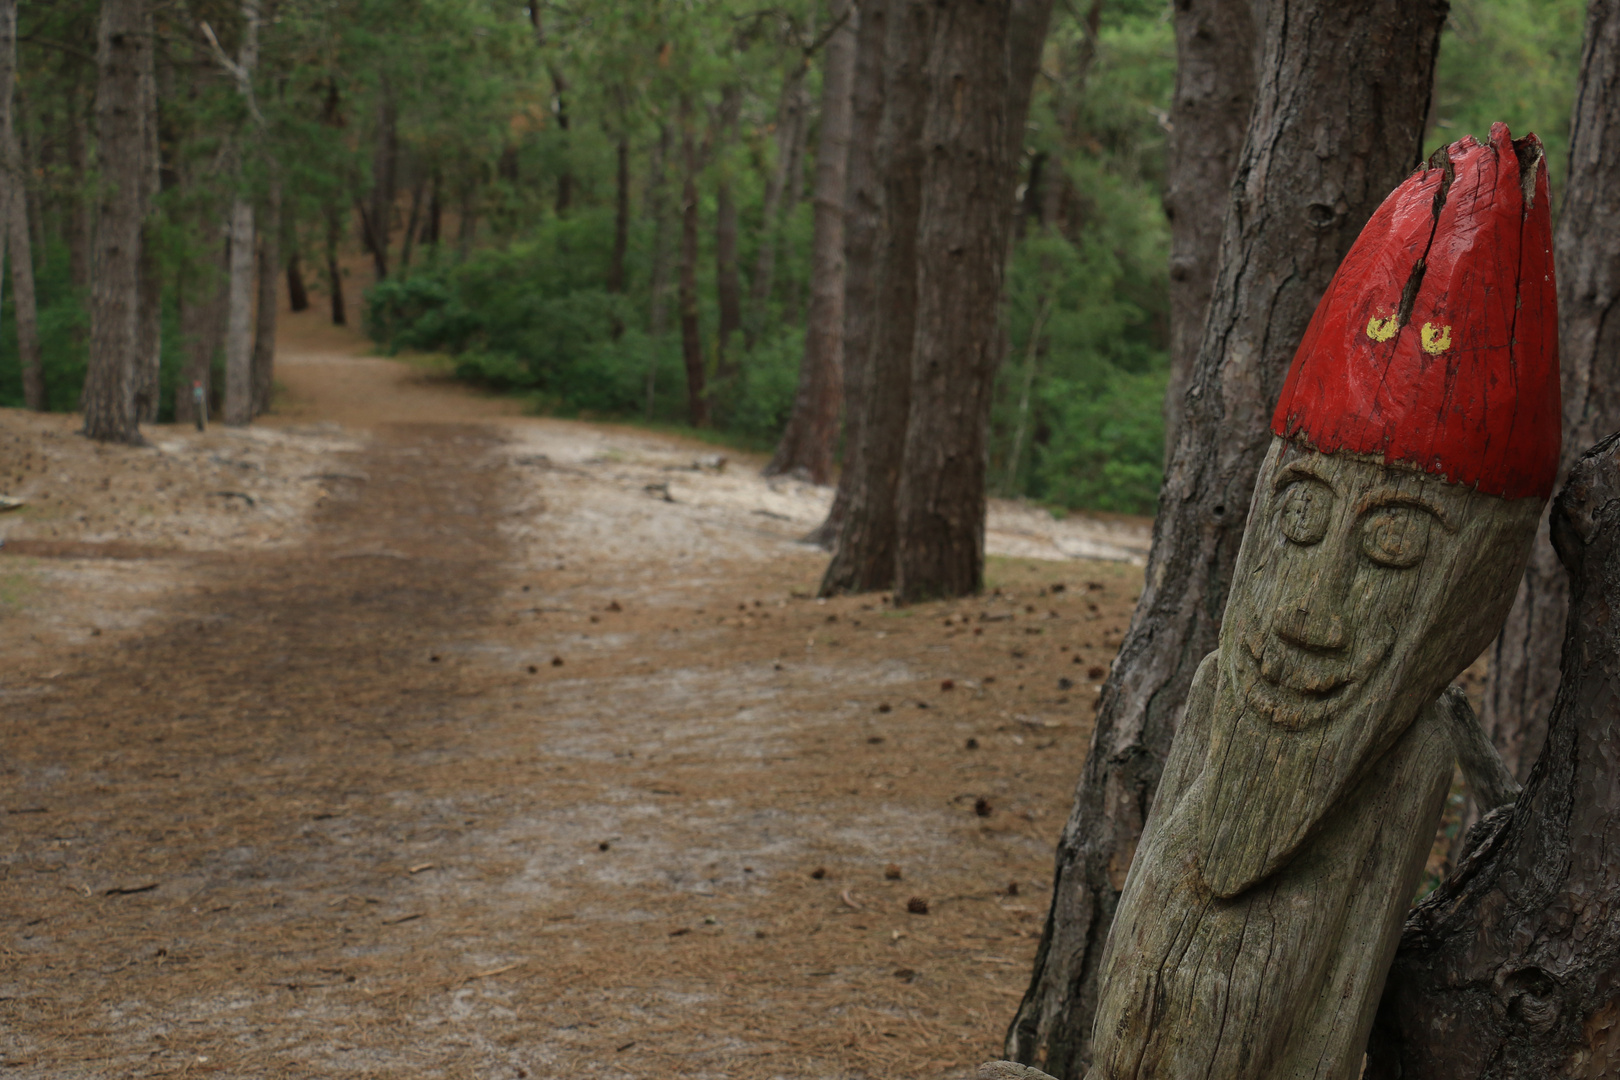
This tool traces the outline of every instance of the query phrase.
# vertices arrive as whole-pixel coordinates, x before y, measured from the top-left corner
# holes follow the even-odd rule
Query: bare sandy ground
[[[0,1061],[17,1077],[260,1075],[327,1077],[963,1077],[995,1051],[1022,988],[1045,907],[1053,848],[1086,747],[1095,695],[1140,587],[1143,522],[1051,517],[1010,503],[991,518],[991,593],[971,600],[898,609],[879,596],[812,601],[826,555],[795,542],[823,513],[829,491],[758,478],[757,459],[635,429],[536,418],[403,363],[367,357],[359,339],[306,315],[285,320],[278,415],[244,432],[155,429],[150,449],[95,448],[72,433],[72,419],[0,412],[0,491],[27,504],[0,516],[0,708]]]

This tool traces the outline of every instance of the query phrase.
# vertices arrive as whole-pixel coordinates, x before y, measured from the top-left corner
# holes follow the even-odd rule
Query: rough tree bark
[[[910,405],[912,349],[915,329],[917,273],[917,228],[925,154],[921,136],[928,103],[927,61],[932,38],[933,6],[925,0],[888,0],[884,68],[884,109],[879,138],[879,168],[882,179],[882,231],[876,256],[880,261],[868,390],[862,403],[861,446],[854,467],[848,509],[840,525],[834,553],[819,589],[822,596],[887,589],[894,583],[898,488]]]
[[[1516,803],[1490,814],[1475,829],[1471,854],[1408,918],[1369,1046],[1368,1080],[1504,1080],[1533,1077],[1611,1077],[1620,1068],[1620,927],[1611,915],[1620,899],[1620,864],[1613,859],[1609,841],[1620,815],[1620,781],[1611,764],[1620,726],[1620,625],[1612,616],[1620,601],[1620,437],[1610,436],[1577,462],[1552,511],[1551,539],[1568,574],[1569,616],[1562,651],[1562,678],[1547,726],[1545,747]]]
[[[19,145],[14,107],[17,0],[0,0],[0,155],[0,212],[0,231],[5,232],[12,268],[12,290],[25,406],[40,412],[46,404],[37,329],[37,316],[28,207],[27,175]]]
[[[686,374],[688,395],[688,422],[696,428],[708,424],[708,400],[705,379],[705,362],[701,342],[696,282],[699,217],[697,178],[701,165],[692,123],[690,97],[683,96],[680,103],[683,178],[682,189],[682,226],[678,288],[678,302],[683,362]]]
[[[810,264],[811,293],[803,353],[793,408],[775,454],[764,470],[764,475],[801,474],[815,484],[825,484],[831,479],[843,396],[844,209],[852,115],[852,97],[858,16],[850,0],[834,0],[829,11],[837,26],[826,46],[820,131],[813,196],[814,222]]]
[[[252,415],[256,417],[269,413],[273,394],[276,327],[279,306],[278,283],[280,278],[282,193],[280,179],[273,177],[270,184],[261,225],[258,255],[257,295],[251,365],[252,387]]]
[[[1571,467],[1583,449],[1620,426],[1620,323],[1608,319],[1620,301],[1620,190],[1612,181],[1620,167],[1620,2],[1596,0],[1589,5],[1584,51],[1572,118],[1570,166],[1555,242],[1558,273],[1564,405],[1564,472]],[[1534,551],[1514,609],[1492,649],[1482,719],[1504,759],[1522,782],[1539,756],[1557,684],[1561,632],[1568,606],[1567,582],[1544,528]]]
[[[1093,740],[1058,848],[1052,901],[1026,994],[1009,1029],[1004,1052],[1066,1080],[1083,1076],[1089,1063],[1097,968],[1110,925],[1196,666],[1214,648],[1257,471],[1270,441],[1270,413],[1300,337],[1331,276],[1372,211],[1420,159],[1420,143],[1446,4],[1443,0],[1342,5],[1322,0],[1271,0],[1266,6],[1261,81],[1232,189],[1213,295],[1178,440],[1163,486],[1143,593],[1100,698]]]
[[[884,110],[884,58],[888,19],[883,0],[864,5],[857,30],[852,96],[852,127],[847,164],[844,230],[844,310],[843,343],[845,409],[843,435],[844,456],[834,500],[826,518],[804,541],[831,548],[846,514],[856,479],[862,472],[862,431],[870,401],[872,350],[877,321],[878,263],[877,252],[882,223],[882,175],[879,170],[878,146]]]
[[[1164,402],[1165,456],[1169,461],[1183,409],[1188,377],[1197,354],[1214,279],[1233,172],[1247,131],[1255,90],[1255,0],[1176,0],[1173,8],[1177,50],[1176,85],[1172,100],[1164,203],[1171,230],[1169,286],[1170,317],[1169,378]]]
[[[133,383],[136,367],[138,290],[141,241],[144,139],[140,102],[142,53],[150,48],[144,0],[104,0],[100,13],[96,110],[102,195],[95,240],[90,319],[90,354],[83,396],[84,434],[98,441],[142,443],[134,410]]]
[[[154,213],[161,188],[161,168],[158,105],[154,39],[153,45],[144,52],[141,74],[141,109],[144,158],[142,200],[143,227],[140,264],[137,363],[134,391],[137,420],[144,423],[156,423],[161,402],[162,280],[156,245],[159,229]],[[149,12],[146,27],[151,31],[153,23]]]
[[[896,594],[903,602],[972,594],[982,586],[989,406],[1002,340],[999,324],[1000,295],[1012,222],[1014,170],[1035,71],[1050,14],[1050,0],[1007,0],[942,11],[936,19],[928,63],[929,101],[922,139],[925,158],[917,244],[918,276],[910,406],[897,500]]]

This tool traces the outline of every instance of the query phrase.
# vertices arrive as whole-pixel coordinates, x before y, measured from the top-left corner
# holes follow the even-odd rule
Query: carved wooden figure
[[[1273,419],[1274,442],[1258,478],[1217,649],[1200,666],[1104,952],[1090,1080],[1343,1080],[1357,1076],[1375,1009],[1458,759],[1484,801],[1509,801],[1516,792],[1452,680],[1490,643],[1509,609],[1557,466],[1560,415],[1548,196],[1539,142],[1495,126],[1485,146],[1468,137],[1438,153],[1384,202],[1349,252],[1305,334]]]

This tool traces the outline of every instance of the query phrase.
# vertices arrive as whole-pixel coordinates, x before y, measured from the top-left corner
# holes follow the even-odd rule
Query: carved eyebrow
[[[1412,493],[1386,489],[1371,491],[1358,501],[1355,507],[1357,517],[1371,509],[1387,506],[1407,506],[1426,511],[1440,522],[1447,532],[1455,533],[1457,529],[1453,516],[1436,502]]]
[[[1317,469],[1309,459],[1292,461],[1282,466],[1274,483],[1274,491],[1279,490],[1287,483],[1301,478],[1314,480],[1334,490],[1335,486],[1330,479]]]

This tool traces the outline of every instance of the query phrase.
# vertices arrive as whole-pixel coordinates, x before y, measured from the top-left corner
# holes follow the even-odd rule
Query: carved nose
[[[1335,652],[1343,649],[1349,641],[1343,618],[1336,614],[1326,614],[1306,602],[1295,605],[1286,605],[1278,609],[1275,615],[1274,629],[1277,636],[1299,648],[1314,652]]]

